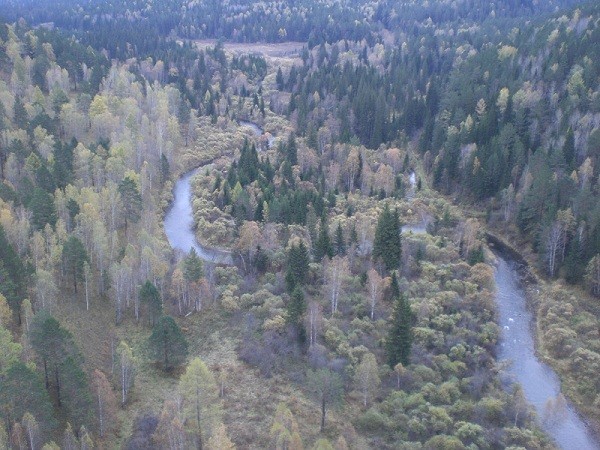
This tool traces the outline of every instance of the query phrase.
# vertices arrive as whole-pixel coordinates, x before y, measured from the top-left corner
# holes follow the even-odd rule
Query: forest
[[[598,201],[600,150],[600,5],[572,0],[532,1],[298,1],[98,2],[7,0],[0,4],[0,450],[122,449],[533,449],[566,448],[552,433],[571,405],[583,416],[594,434],[600,430],[600,205]],[[535,318],[535,354],[559,375],[562,392],[539,409],[516,380],[500,349],[504,341],[498,306],[497,270],[502,257],[490,236],[518,255],[528,269],[522,285]],[[190,216],[189,242],[174,246],[166,218],[175,211],[183,191]],[[297,41],[301,50],[273,53],[239,50],[245,43],[277,45]],[[227,41],[242,45],[229,51]]]

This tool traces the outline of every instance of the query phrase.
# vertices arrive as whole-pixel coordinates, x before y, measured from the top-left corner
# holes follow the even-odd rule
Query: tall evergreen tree
[[[183,267],[184,277],[186,281],[191,282],[196,282],[202,277],[203,273],[203,266],[202,261],[196,252],[195,248],[191,248],[190,252],[185,258],[183,263]]]
[[[149,339],[149,345],[157,361],[161,361],[165,371],[170,371],[176,366],[185,362],[188,354],[188,344],[179,327],[173,318],[169,316],[162,316],[157,322]]]
[[[286,275],[286,281],[288,292],[292,293],[296,286],[305,284],[307,280],[309,271],[309,258],[308,251],[303,241],[299,245],[293,244],[288,253],[288,265]]]
[[[397,211],[392,212],[387,204],[379,217],[376,229],[373,251],[373,258],[382,260],[387,270],[393,270],[399,267],[402,253],[401,232],[401,228],[399,218]]]
[[[63,260],[66,272],[72,277],[73,284],[75,292],[77,292],[77,282],[83,280],[84,276],[84,264],[89,261],[88,255],[82,242],[75,236],[71,235],[65,243],[63,247]]]
[[[299,326],[302,321],[302,317],[306,310],[306,304],[303,291],[300,287],[296,286],[290,296],[287,306],[287,315],[286,319],[288,323],[294,326]]]
[[[386,342],[386,350],[389,367],[395,367],[397,363],[401,363],[406,367],[409,363],[409,358],[413,339],[412,326],[413,315],[408,301],[406,295],[402,294],[396,298],[391,320],[391,327]]]
[[[142,198],[136,183],[131,177],[127,176],[120,183],[118,189],[121,196],[125,214],[125,226],[127,227],[129,223],[136,223],[140,220],[142,207]]]
[[[147,280],[140,289],[139,294],[140,303],[146,305],[148,312],[150,325],[155,326],[156,321],[162,314],[163,307],[161,298],[160,294],[154,284]]]
[[[344,239],[343,231],[340,220],[338,223],[336,230],[334,241],[334,251],[336,255],[344,256],[346,253],[346,243]]]
[[[333,248],[329,234],[328,227],[325,216],[322,217],[322,218],[318,236],[315,245],[315,249],[314,253],[315,261],[319,262],[326,256],[331,258],[333,255]]]
[[[0,384],[0,417],[4,423],[14,423],[19,420],[27,412],[33,414],[39,422],[41,430],[44,434],[53,431],[56,426],[56,421],[53,416],[52,404],[48,393],[44,388],[43,382],[35,371],[28,365],[20,362],[11,365],[2,377]]]

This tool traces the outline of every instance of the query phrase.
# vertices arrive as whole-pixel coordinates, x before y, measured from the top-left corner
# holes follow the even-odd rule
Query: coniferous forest
[[[600,442],[600,4],[575,0],[456,0],[390,0],[180,1],[0,0],[0,450],[182,449],[597,449]]]

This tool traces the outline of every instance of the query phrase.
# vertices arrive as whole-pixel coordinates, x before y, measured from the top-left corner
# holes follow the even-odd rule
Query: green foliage
[[[405,366],[409,365],[409,360],[413,338],[412,324],[413,316],[408,300],[405,294],[400,294],[395,300],[391,321],[391,325],[386,342],[386,350],[389,367],[395,367],[399,362]]]
[[[120,183],[118,189],[121,196],[124,207],[126,226],[128,222],[136,223],[141,219],[142,202],[142,198],[136,183],[131,177],[127,176]]]
[[[393,212],[390,210],[387,202],[383,211],[379,217],[375,233],[375,238],[373,246],[373,258],[380,259],[384,264],[387,270],[393,270],[398,268],[400,264],[402,252],[401,229],[399,218],[397,211]]]
[[[286,278],[286,283],[288,292],[292,292],[298,286],[304,285],[308,281],[309,267],[309,258],[308,251],[303,241],[297,245],[293,243],[288,252]]]
[[[20,315],[20,307],[23,297],[27,273],[26,268],[13,247],[8,241],[4,229],[0,224],[0,294],[4,295],[7,300],[9,305],[13,311]]]
[[[30,341],[33,348],[40,359],[44,370],[46,389],[52,389],[57,399],[57,405],[63,409],[70,422],[78,426],[91,423],[92,411],[92,402],[86,376],[82,369],[83,359],[71,333],[62,327],[57,320],[44,311],[36,314],[30,328]]]
[[[38,230],[42,230],[48,224],[53,227],[55,226],[57,218],[54,202],[52,195],[40,188],[35,188],[27,205],[32,212],[32,225]]]
[[[88,255],[82,242],[74,235],[70,235],[63,247],[63,262],[67,273],[72,279],[75,292],[77,292],[77,282],[84,279],[84,264],[89,261]]]
[[[185,362],[188,354],[188,344],[179,327],[173,318],[169,316],[162,316],[157,322],[150,337],[148,342],[153,355],[156,361],[162,362],[163,370],[170,371],[175,367]]]
[[[323,216],[320,226],[318,235],[317,240],[314,246],[314,257],[315,261],[320,262],[325,256],[330,258],[333,256],[334,250],[329,234],[328,227],[325,217]]]
[[[290,295],[290,298],[287,305],[287,314],[286,319],[288,323],[296,327],[302,327],[302,319],[306,311],[306,303],[302,289],[298,286],[296,286]]]
[[[338,225],[336,229],[334,240],[334,253],[337,255],[344,256],[346,253],[347,247],[346,249],[346,244],[342,227],[341,222],[338,221]]]
[[[185,258],[183,263],[183,267],[184,277],[186,281],[191,282],[195,282],[199,281],[203,274],[203,265],[202,261],[196,252],[195,248],[191,248],[189,254]]]
[[[37,374],[28,366],[20,362],[17,362],[9,367],[2,379],[2,383],[0,383],[0,415],[5,423],[13,423],[20,420],[27,411],[34,415],[41,425],[42,430],[45,435],[53,431],[57,424],[53,416],[52,405],[48,393],[44,388],[43,382]]]
[[[150,324],[153,326],[155,325],[156,321],[162,314],[163,309],[162,300],[158,291],[154,284],[147,280],[140,289],[139,294],[140,303],[146,306],[148,311]]]

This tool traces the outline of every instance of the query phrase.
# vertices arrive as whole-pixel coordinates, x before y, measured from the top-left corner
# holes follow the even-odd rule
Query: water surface
[[[499,311],[499,325],[502,331],[498,349],[498,359],[510,361],[509,373],[512,380],[521,384],[527,401],[535,408],[542,427],[556,442],[559,447],[566,450],[596,450],[600,449],[594,435],[572,406],[567,401],[558,410],[547,407],[550,401],[555,403],[560,393],[560,381],[557,375],[549,366],[538,359],[535,352],[533,330],[534,319],[527,307],[525,292],[521,286],[516,263],[497,255],[498,261],[495,276],[497,291],[496,297]]]

